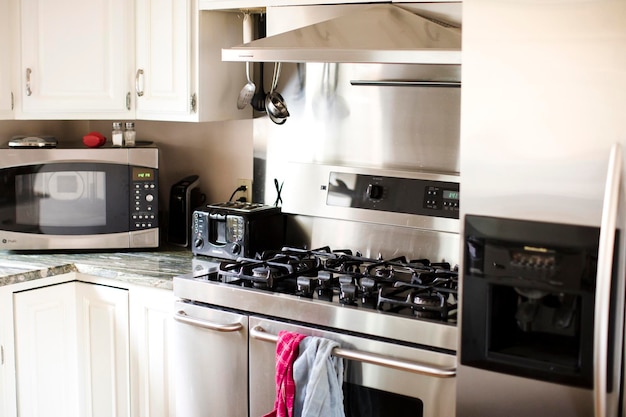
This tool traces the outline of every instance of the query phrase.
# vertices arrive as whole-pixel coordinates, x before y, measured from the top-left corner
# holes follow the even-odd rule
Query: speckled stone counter
[[[172,280],[174,276],[192,272],[192,252],[183,248],[166,248],[161,250],[145,251],[95,252],[74,253],[20,252],[0,251],[0,286],[39,279],[71,272],[79,272],[99,277],[136,284],[168,289],[172,289]]]

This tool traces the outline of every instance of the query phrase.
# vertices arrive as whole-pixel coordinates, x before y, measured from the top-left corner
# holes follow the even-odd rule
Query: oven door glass
[[[129,230],[129,166],[121,164],[89,163],[54,163],[7,168],[0,171],[0,228],[5,231],[51,235],[80,235],[124,232]]]
[[[347,417],[424,417],[446,417],[455,415],[455,378],[439,378],[352,360],[344,360],[344,408]],[[411,361],[424,363],[443,368],[454,368],[456,364],[455,354],[448,354],[360,337],[265,319],[250,317],[250,385],[257,388],[250,391],[250,415],[263,415],[273,409],[275,397],[275,359],[276,343],[255,339],[253,330],[261,327],[267,334],[278,335],[279,331],[283,330],[329,338],[339,342],[343,349],[354,350]]]

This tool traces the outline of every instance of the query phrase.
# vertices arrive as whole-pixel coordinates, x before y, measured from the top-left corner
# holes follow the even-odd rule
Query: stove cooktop
[[[338,330],[397,343],[402,343],[451,352],[457,350],[458,334],[456,319],[458,277],[457,268],[444,263],[432,263],[427,260],[408,260],[402,257],[388,260],[367,258],[347,250],[283,248],[279,251],[267,252],[252,259],[223,260],[201,256],[193,257],[193,273],[174,277],[174,295],[183,300],[212,307],[300,323],[304,325]]]
[[[407,260],[404,256],[388,260],[367,258],[348,250],[332,250],[327,247],[311,250],[288,248],[267,252],[254,259],[240,258],[236,260],[220,262],[217,273],[207,276],[206,279],[244,287],[297,296],[302,298],[379,311],[452,324],[456,323],[458,278],[458,270],[445,263],[431,263],[428,259]]]

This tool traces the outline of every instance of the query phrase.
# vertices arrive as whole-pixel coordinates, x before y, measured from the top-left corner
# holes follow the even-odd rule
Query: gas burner
[[[221,262],[217,278],[225,283],[297,296],[315,301],[331,302],[352,307],[375,309],[385,312],[424,319],[452,322],[456,321],[456,297],[458,285],[458,272],[445,263],[432,263],[425,259],[407,261],[406,257],[399,257],[388,260],[368,258],[348,250],[334,251],[327,247],[311,250],[285,247],[280,250],[264,252],[254,259],[240,258],[235,261]]]
[[[384,287],[379,289],[377,308],[383,311],[398,313],[406,312],[418,318],[438,320],[452,323],[456,322],[457,304],[457,295],[456,291],[450,289],[430,287],[419,285],[397,282],[391,287]]]
[[[273,288],[274,279],[280,272],[278,268],[267,265],[263,265],[252,268],[253,286],[259,288]]]
[[[412,306],[413,315],[421,318],[436,319],[440,317],[446,306],[446,302],[445,299],[441,293],[417,293],[412,299],[414,306]],[[447,315],[447,310],[443,313]]]

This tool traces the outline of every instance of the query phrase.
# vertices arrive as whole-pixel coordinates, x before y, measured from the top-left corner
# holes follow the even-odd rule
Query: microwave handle
[[[620,144],[616,142],[611,149],[604,194],[598,254],[598,263],[596,280],[594,330],[594,417],[607,417],[607,390],[608,348],[610,307],[610,296],[613,260],[620,186],[623,158]]]

